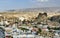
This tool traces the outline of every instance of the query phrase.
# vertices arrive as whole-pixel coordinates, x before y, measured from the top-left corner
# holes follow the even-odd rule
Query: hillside
[[[60,15],[60,11],[59,13],[60,9],[60,7],[46,7],[44,8],[30,8],[24,9],[12,10],[8,10],[4,12],[0,12],[0,15],[11,17],[18,17],[22,16],[28,19],[33,18],[34,18],[40,13],[46,12],[48,16],[46,17],[51,17],[56,15]]]

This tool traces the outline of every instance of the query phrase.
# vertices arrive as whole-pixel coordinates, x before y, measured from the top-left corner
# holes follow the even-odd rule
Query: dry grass
[[[28,12],[24,13],[20,12],[22,13],[18,12],[20,13],[0,13],[0,15],[7,17],[21,17],[22,16],[28,19],[34,18],[39,14],[36,12]],[[47,13],[48,17],[51,17],[55,15],[60,15],[60,13]]]

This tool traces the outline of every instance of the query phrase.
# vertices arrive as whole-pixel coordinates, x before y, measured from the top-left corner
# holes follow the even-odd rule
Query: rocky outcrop
[[[53,16],[48,20],[60,23],[60,15],[56,16]]]
[[[36,22],[46,24],[47,20],[47,13],[43,12],[45,13],[39,13],[38,15],[35,19]]]

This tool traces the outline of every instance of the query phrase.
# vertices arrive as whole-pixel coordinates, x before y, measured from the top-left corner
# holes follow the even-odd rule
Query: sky
[[[5,10],[16,9],[23,9],[28,8],[32,8],[45,7],[60,7],[60,0],[0,0],[0,12],[1,10]]]

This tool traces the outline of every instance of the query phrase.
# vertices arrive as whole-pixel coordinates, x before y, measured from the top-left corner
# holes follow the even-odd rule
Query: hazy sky
[[[0,10],[5,10],[14,9],[18,9],[27,8],[31,8],[44,7],[60,7],[60,0],[0,0]]]

